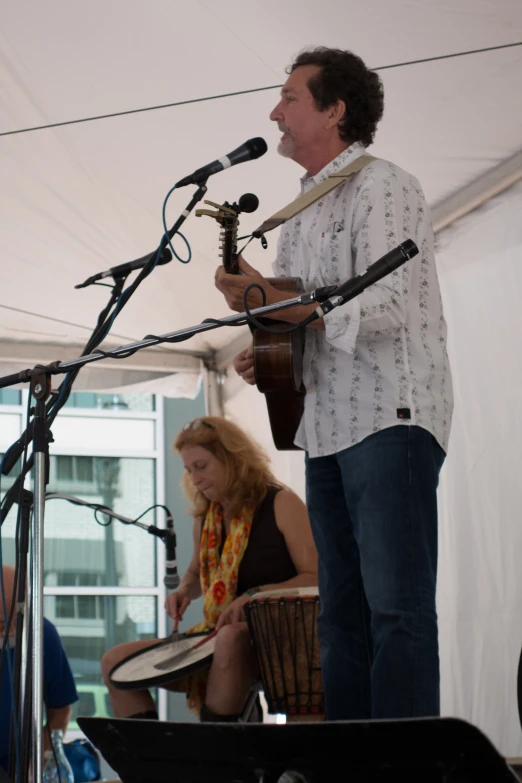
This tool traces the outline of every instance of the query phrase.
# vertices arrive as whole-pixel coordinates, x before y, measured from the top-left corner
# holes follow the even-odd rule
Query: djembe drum
[[[309,719],[324,720],[324,700],[317,633],[317,619],[319,612],[319,598],[317,588],[305,587],[266,591],[254,595],[244,608],[248,625],[259,666],[261,679],[270,714],[284,713],[290,720],[306,715]]]

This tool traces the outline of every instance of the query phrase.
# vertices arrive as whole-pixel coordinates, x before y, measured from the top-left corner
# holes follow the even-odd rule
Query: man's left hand
[[[244,293],[247,288],[254,283],[262,286],[265,291],[266,297],[266,304],[270,304],[274,301],[271,293],[276,291],[259,272],[248,264],[242,256],[239,256],[238,261],[239,268],[243,274],[235,275],[226,273],[222,265],[216,270],[215,279],[215,285],[224,295],[228,305],[233,310],[239,312],[244,312]],[[249,293],[248,300],[249,309],[263,305],[261,293],[258,289],[254,289]]]
[[[244,612],[244,605],[250,600],[250,596],[247,594],[243,594],[243,595],[235,599],[220,616],[216,628],[217,631],[226,624],[245,622],[246,618]]]

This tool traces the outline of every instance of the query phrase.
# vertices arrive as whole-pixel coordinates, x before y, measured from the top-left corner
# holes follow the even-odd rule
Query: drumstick
[[[214,630],[214,631],[205,636],[205,637],[191,648],[191,650],[197,649],[198,648],[217,635],[218,631],[219,630]]]
[[[161,670],[169,669],[175,664],[177,664],[182,661],[190,655],[192,651],[200,647],[218,634],[219,631],[215,630],[207,635],[194,645],[180,652],[175,654],[168,659],[154,665],[154,668]]]
[[[173,629],[171,633],[169,641],[171,642],[178,641],[181,639],[182,635],[178,630],[179,622],[179,615],[176,615]]]

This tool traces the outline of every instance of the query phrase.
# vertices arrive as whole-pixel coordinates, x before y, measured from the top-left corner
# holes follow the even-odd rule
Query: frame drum
[[[213,638],[197,649],[191,649],[209,633],[197,633],[184,636],[174,641],[169,637],[143,650],[133,653],[113,667],[109,674],[109,678],[114,687],[123,690],[129,690],[153,687],[175,681],[202,669],[208,668],[212,660],[216,639]],[[179,657],[183,652],[183,658]]]

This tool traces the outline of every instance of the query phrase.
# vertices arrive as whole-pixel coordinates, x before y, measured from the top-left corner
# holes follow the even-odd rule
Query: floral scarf
[[[204,621],[188,629],[187,634],[214,630],[221,614],[233,601],[236,597],[239,567],[248,543],[253,520],[254,508],[250,503],[232,520],[230,530],[221,548],[224,533],[223,510],[220,504],[212,502],[205,517],[200,542],[200,580],[204,602],[203,607]],[[189,708],[199,715],[200,708],[205,698],[208,669],[187,677],[187,699]]]

